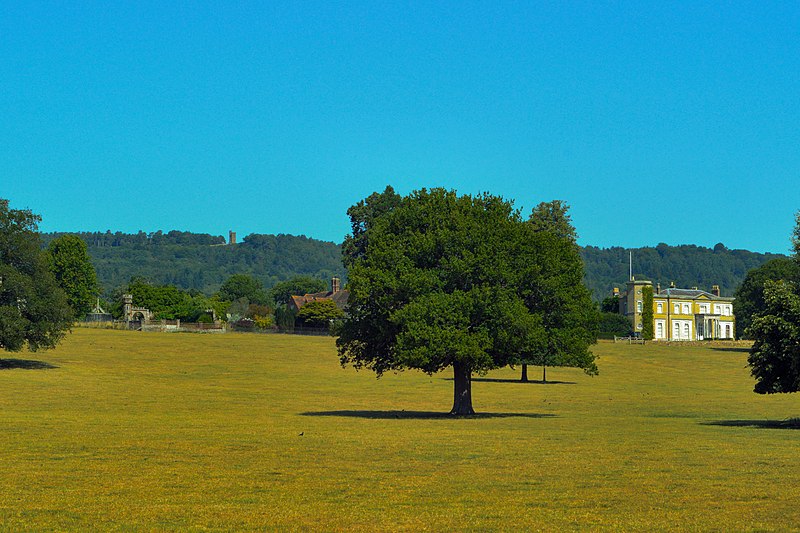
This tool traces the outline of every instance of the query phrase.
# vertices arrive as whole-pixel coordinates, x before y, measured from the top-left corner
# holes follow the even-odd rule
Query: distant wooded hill
[[[720,285],[722,296],[732,296],[748,271],[771,259],[784,256],[780,254],[764,254],[741,250],[731,250],[718,243],[713,249],[692,245],[670,246],[662,243],[654,247],[648,247],[629,249],[614,247],[606,249],[588,246],[581,250],[585,265],[587,286],[592,290],[595,299],[601,300],[610,294],[614,286],[623,288],[629,277],[629,252],[633,252],[633,274],[636,279],[650,280],[667,288],[672,281],[679,288],[697,288],[709,291],[713,285]]]
[[[307,275],[327,280],[335,276],[345,279],[346,274],[341,262],[341,247],[336,243],[312,239],[304,236],[250,234],[237,245],[225,245],[224,237],[178,231],[129,234],[107,232],[75,233],[86,241],[100,283],[107,294],[130,281],[131,277],[142,277],[155,284],[170,284],[185,289],[196,289],[208,294],[215,292],[228,277],[234,274],[249,274],[260,280],[268,287],[297,275]],[[589,246],[582,249],[586,272],[586,282],[597,301],[609,295],[613,287],[623,287],[628,277],[628,253],[633,251],[633,269],[636,279],[649,279],[666,287],[674,281],[677,286],[709,290],[713,284],[720,285],[723,295],[732,296],[748,271],[781,254],[756,253],[744,250],[730,250],[719,244],[712,249],[693,245],[671,246],[660,244],[655,247],[629,249],[614,247],[605,249]],[[44,245],[61,233],[43,234]]]
[[[169,284],[184,289],[196,289],[210,295],[218,290],[222,283],[234,274],[249,274],[260,280],[268,287],[297,275],[306,275],[327,280],[335,276],[345,279],[345,271],[342,265],[340,246],[334,243],[312,239],[303,236],[250,234],[236,245],[225,245],[224,237],[178,231],[130,234],[109,232],[77,233],[86,243],[97,273],[98,280],[107,296],[116,288],[128,283],[132,277],[141,277],[155,284]],[[44,245],[62,233],[50,233],[41,235]]]

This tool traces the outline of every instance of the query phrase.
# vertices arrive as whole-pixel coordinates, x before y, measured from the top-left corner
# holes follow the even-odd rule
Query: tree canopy
[[[0,199],[0,347],[7,351],[19,351],[26,346],[32,351],[54,347],[60,341],[71,324],[73,316],[65,294],[58,286],[48,267],[48,261],[41,249],[37,228],[40,217],[27,210],[10,210],[8,200]]]
[[[305,303],[296,315],[296,320],[309,327],[328,327],[331,321],[342,318],[344,313],[332,300],[326,299],[321,299]]]
[[[519,362],[523,365],[522,380],[527,380],[527,364],[537,364],[543,367],[543,381],[546,381],[546,366],[572,366],[582,368],[589,373],[598,373],[593,356],[588,347],[597,340],[599,315],[588,290],[583,283],[584,275],[583,264],[576,241],[577,234],[571,223],[568,213],[569,206],[563,201],[542,202],[533,210],[527,223],[534,231],[536,248],[529,259],[537,266],[527,279],[521,281],[528,309],[542,319],[544,341],[535,345],[535,350],[519,354]]]
[[[261,281],[247,274],[234,274],[223,283],[218,292],[219,298],[226,301],[232,301],[244,298],[250,303],[255,303],[261,305],[265,305],[269,303],[269,298]]]
[[[81,319],[92,310],[96,298],[99,294],[99,288],[94,268],[91,262],[86,243],[76,235],[70,234],[64,234],[50,242],[47,248],[51,271],[54,275],[58,284],[64,291],[75,318]]]
[[[792,237],[795,253],[792,259],[795,263],[794,270],[785,264],[773,264],[770,268],[754,274],[750,279],[754,280],[746,294],[754,294],[759,297],[759,283],[755,280],[763,280],[763,291],[760,295],[764,303],[753,300],[758,306],[752,316],[752,322],[746,333],[754,341],[748,359],[752,375],[756,378],[755,393],[779,393],[796,392],[800,390],[800,285],[784,277],[796,277],[800,262],[800,211],[798,211]],[[781,273],[785,279],[770,280]]]
[[[764,309],[756,313],[748,333],[755,340],[748,359],[752,374],[757,380],[754,390],[758,393],[778,393],[795,392],[800,390],[800,297],[797,293],[797,286],[791,282],[783,281],[766,281],[764,289]]]
[[[570,342],[570,335],[545,335],[545,320],[559,321],[539,311],[562,302],[559,292],[551,289],[560,275],[580,282],[582,271],[561,272],[553,260],[566,250],[557,236],[536,229],[521,218],[510,202],[488,194],[471,197],[442,189],[420,190],[398,200],[395,206],[362,220],[363,212],[350,213],[354,226],[359,228],[359,246],[346,247],[350,295],[348,313],[337,341],[341,363],[371,369],[377,373],[414,368],[431,374],[452,366],[454,374],[454,400],[451,414],[472,414],[471,376],[517,361],[521,355],[545,352],[548,341],[558,345]]]
[[[734,309],[739,337],[747,336],[754,317],[757,313],[763,311],[765,307],[764,291],[767,281],[777,281],[782,280],[800,282],[800,266],[796,260],[788,257],[782,257],[773,259],[754,269],[748,271],[743,282],[735,292]]]
[[[278,305],[286,305],[292,295],[301,295],[326,291],[327,285],[326,281],[308,276],[295,276],[288,280],[278,282],[269,291],[272,300]]]

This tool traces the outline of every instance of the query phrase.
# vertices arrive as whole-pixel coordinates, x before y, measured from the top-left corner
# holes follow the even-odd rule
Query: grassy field
[[[513,382],[519,374],[506,368],[473,383],[474,407],[484,415],[466,420],[441,416],[452,404],[450,373],[431,377],[414,371],[376,379],[372,373],[340,368],[332,339],[288,336],[168,334],[76,329],[56,351],[7,355],[0,363],[0,454],[0,528],[7,530],[185,530],[300,529],[323,530],[659,530],[782,531],[800,528],[797,431],[785,419],[800,415],[796,395],[754,395],[743,351],[680,346],[598,344],[600,376],[589,377],[573,369],[549,369],[550,384]]]

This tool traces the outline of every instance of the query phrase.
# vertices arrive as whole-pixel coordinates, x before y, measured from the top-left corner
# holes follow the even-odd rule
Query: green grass
[[[372,373],[340,368],[332,339],[286,336],[165,334],[76,329],[56,351],[7,355],[0,362],[0,527],[4,530],[240,530],[244,529],[381,530],[658,530],[785,531],[799,527],[797,458],[800,423],[786,420],[800,415],[796,395],[754,395],[744,352],[682,346],[598,344],[600,376],[590,377],[574,369],[548,369],[548,377],[560,384],[516,383],[517,371],[502,369],[473,384],[474,407],[485,416],[459,420],[441,416],[452,404],[451,373],[431,377],[414,371],[376,379]],[[11,360],[15,357],[57,367]]]

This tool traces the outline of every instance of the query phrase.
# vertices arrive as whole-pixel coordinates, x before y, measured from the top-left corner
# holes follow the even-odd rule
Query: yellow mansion
[[[720,296],[719,286],[714,285],[710,293],[696,288],[686,289],[672,287],[662,290],[659,284],[653,291],[653,340],[688,340],[733,339],[735,334],[735,318],[733,312],[733,298]],[[627,283],[626,292],[620,294],[615,290],[619,298],[619,311],[630,320],[634,331],[641,332],[643,328],[642,317],[644,303],[643,288],[652,286],[652,282],[631,280]]]

